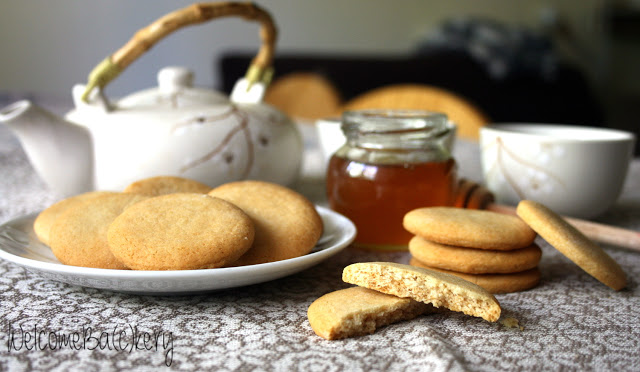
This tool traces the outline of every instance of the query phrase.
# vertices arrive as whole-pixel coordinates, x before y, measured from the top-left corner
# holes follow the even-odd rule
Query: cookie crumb
[[[519,321],[515,318],[511,317],[507,317],[507,318],[502,319],[501,318],[500,323],[507,328],[517,328],[521,331],[523,331],[524,327],[519,325]]]

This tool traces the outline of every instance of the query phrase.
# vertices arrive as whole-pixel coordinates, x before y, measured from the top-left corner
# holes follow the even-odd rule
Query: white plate
[[[339,252],[351,243],[355,237],[356,229],[352,222],[343,216],[324,207],[316,207],[324,223],[324,232],[314,250],[305,256],[269,263],[240,267],[174,271],[144,271],[101,269],[63,265],[54,256],[49,247],[39,242],[32,228],[36,213],[12,220],[0,226],[0,257],[23,267],[45,278],[80,286],[130,293],[162,295],[204,292],[243,286],[265,282],[293,274],[315,265]]]

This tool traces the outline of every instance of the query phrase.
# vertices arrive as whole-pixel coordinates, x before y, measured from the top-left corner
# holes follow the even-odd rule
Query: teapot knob
[[[184,88],[189,88],[193,86],[193,72],[187,68],[181,67],[165,67],[160,70],[157,77],[158,81],[158,85],[161,92],[170,94],[179,91]]]

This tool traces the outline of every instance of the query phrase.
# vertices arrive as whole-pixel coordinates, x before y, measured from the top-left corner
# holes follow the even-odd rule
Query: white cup
[[[488,189],[493,192],[499,203],[515,205],[521,200],[526,199],[540,202],[560,214],[580,218],[592,218],[606,211],[618,198],[623,186],[633,154],[635,137],[632,133],[611,129],[565,125],[515,123],[490,125],[480,130],[481,161],[484,180]]]

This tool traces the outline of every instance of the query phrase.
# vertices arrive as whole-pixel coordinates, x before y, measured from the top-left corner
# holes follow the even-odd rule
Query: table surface
[[[328,260],[300,273],[266,283],[204,294],[183,296],[141,296],[80,287],[45,279],[12,263],[0,260],[0,370],[22,371],[55,370],[101,371],[218,370],[390,371],[395,370],[459,371],[466,370],[640,370],[640,291],[637,279],[640,275],[640,254],[610,246],[603,246],[628,274],[629,282],[626,289],[615,292],[592,278],[538,237],[543,253],[540,265],[543,280],[535,289],[519,293],[496,295],[503,309],[503,317],[515,317],[523,328],[512,328],[456,313],[433,314],[381,328],[372,335],[329,342],[313,334],[307,319],[307,308],[317,298],[329,292],[348,287],[341,279],[342,269],[349,263],[379,260],[408,263],[408,253],[368,253],[349,248]],[[17,140],[0,124],[0,223],[40,210],[57,200],[32,170]],[[597,219],[601,222],[640,231],[640,158],[632,164],[622,196],[612,209]],[[323,163],[311,129],[304,127],[307,152],[302,180],[295,187],[318,204],[324,204]],[[463,176],[479,182],[478,144],[459,141],[454,152]],[[84,341],[49,348],[47,338],[66,334]]]

